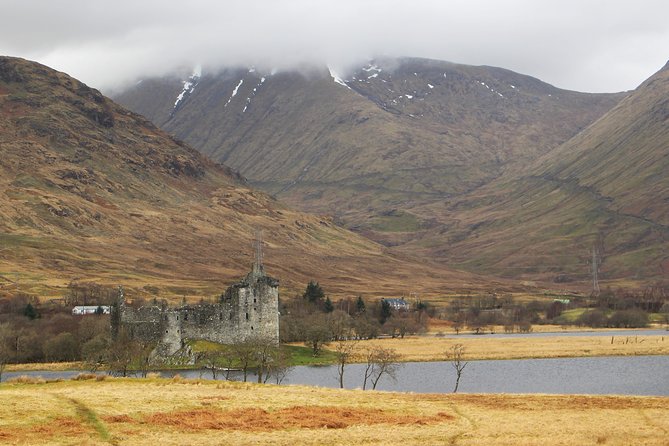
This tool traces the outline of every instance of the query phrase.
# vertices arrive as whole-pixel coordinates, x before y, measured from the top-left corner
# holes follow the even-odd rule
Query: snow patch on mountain
[[[346,87],[346,88],[351,89],[343,78],[339,76],[339,74],[335,72],[332,68],[328,66],[328,69],[331,77],[333,78],[334,82]]]
[[[265,81],[267,79],[264,77],[262,77],[257,85],[252,89],[251,94],[250,96],[246,98],[246,102],[244,107],[241,113],[245,113],[251,103],[251,98],[255,96],[259,89]]]
[[[500,97],[504,98],[503,94],[502,94],[491,87],[484,82],[480,81],[477,81],[478,83],[486,88],[493,93],[494,93]]]
[[[234,89],[230,97],[224,106],[225,107],[227,107],[233,98],[236,96],[239,89],[243,83],[244,81],[242,78]]]
[[[371,64],[364,67],[363,66],[362,70],[369,73],[370,72],[382,73],[382,69],[375,64]]]
[[[193,92],[195,88],[198,84],[201,77],[201,73],[202,71],[201,66],[196,66],[191,76],[187,80],[183,81],[183,88],[181,92],[177,97],[174,103],[173,110],[176,110],[180,103],[188,96]]]

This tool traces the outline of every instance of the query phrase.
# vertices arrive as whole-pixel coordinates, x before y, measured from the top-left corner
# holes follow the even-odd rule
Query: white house
[[[100,307],[102,310],[102,314],[110,314],[110,306],[103,306],[94,305],[90,306],[77,306],[73,307],[72,312],[73,315],[79,315],[96,314],[96,313]]]
[[[388,303],[393,310],[402,310],[407,311],[410,309],[410,305],[403,298],[397,299],[398,298],[386,299],[382,299],[382,300]]]

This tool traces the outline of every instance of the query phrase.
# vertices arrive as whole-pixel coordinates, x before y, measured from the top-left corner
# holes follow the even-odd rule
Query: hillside
[[[388,254],[383,247],[334,225],[330,220],[292,211],[272,198],[245,185],[241,177],[155,127],[144,118],[121,107],[75,79],[41,65],[16,58],[0,57],[0,268],[2,289],[54,293],[73,279],[123,285],[137,290],[157,288],[160,296],[213,295],[247,272],[252,260],[252,242],[258,229],[263,231],[267,272],[281,279],[284,292],[302,289],[308,280],[318,279],[330,293],[404,294],[409,277],[421,292],[434,293],[466,286],[487,286],[479,279],[463,273],[456,273]]]
[[[588,279],[593,246],[599,251],[601,278],[649,281],[669,278],[669,69],[666,65],[593,125],[523,170],[495,181],[466,197],[421,211],[453,216],[449,222],[411,247],[416,252],[435,252],[428,247],[439,240],[448,240],[447,247],[437,254],[452,263],[474,271],[503,273],[515,277],[539,277],[567,281]]]
[[[333,216],[335,221],[385,245],[447,262],[454,260],[471,269],[477,268],[465,260],[476,258],[476,252],[456,249],[451,238],[441,236],[444,230],[461,238],[461,227],[451,228],[458,218],[442,208],[498,178],[504,180],[581,131],[615,105],[625,94],[588,94],[562,90],[528,76],[493,67],[476,67],[423,59],[379,59],[343,77],[327,71],[263,73],[250,69],[146,79],[116,97],[119,101],[213,157],[239,170],[251,182],[298,209]],[[489,268],[485,272],[506,274],[508,270]]]
[[[145,80],[117,96],[117,100],[212,157],[236,169],[256,185],[299,209],[333,215],[340,223],[391,244],[395,232],[417,232],[433,223],[423,215],[405,214],[406,203],[426,203],[467,192],[499,176],[509,164],[533,159],[568,139],[612,107],[622,96],[585,94],[560,90],[533,78],[497,68],[468,66],[421,59],[382,59],[359,69],[344,80],[327,71],[260,73],[255,70],[227,70],[220,73]]]

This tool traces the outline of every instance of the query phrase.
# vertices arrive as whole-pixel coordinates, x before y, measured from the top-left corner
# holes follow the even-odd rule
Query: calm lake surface
[[[464,370],[460,382],[459,392],[478,393],[522,393],[646,395],[669,396],[669,356],[626,356],[622,357],[608,357],[471,361]],[[425,393],[451,393],[455,383],[455,372],[450,362],[406,362],[398,369],[396,382],[384,376],[377,386],[377,390]],[[339,387],[336,366],[301,366],[293,369],[282,383],[330,387]],[[364,366],[359,363],[346,366],[344,378],[346,389],[362,388]],[[55,372],[35,371],[31,372],[5,372],[2,376],[3,381],[19,375],[41,376],[46,379],[70,378],[81,371]],[[210,371],[191,371],[163,372],[167,376],[178,373],[187,378],[211,378]],[[253,375],[249,375],[249,382],[258,379]],[[236,373],[235,378],[240,379],[240,375]]]
[[[656,395],[669,396],[669,356],[630,356],[624,357],[611,357],[470,361],[464,370],[460,382],[459,391],[473,393],[530,393]],[[451,392],[455,384],[455,372],[450,362],[407,362],[398,370],[396,382],[383,377],[376,389],[424,393],[436,393]],[[322,367],[297,367],[287,378],[285,382],[338,388],[337,371],[335,366]],[[354,364],[346,367],[344,379],[346,388],[362,387],[364,365]]]

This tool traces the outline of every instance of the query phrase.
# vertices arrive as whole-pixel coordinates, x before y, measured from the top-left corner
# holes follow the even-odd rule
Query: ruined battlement
[[[263,265],[256,261],[251,272],[243,279],[229,287],[220,297],[218,302],[170,307],[166,305],[154,305],[137,308],[128,307],[121,292],[117,303],[113,306],[111,320],[113,337],[117,337],[122,330],[132,338],[156,344],[155,353],[166,358],[174,354],[185,346],[187,340],[205,340],[225,344],[238,343],[257,336],[279,343],[278,280],[265,275]]]

